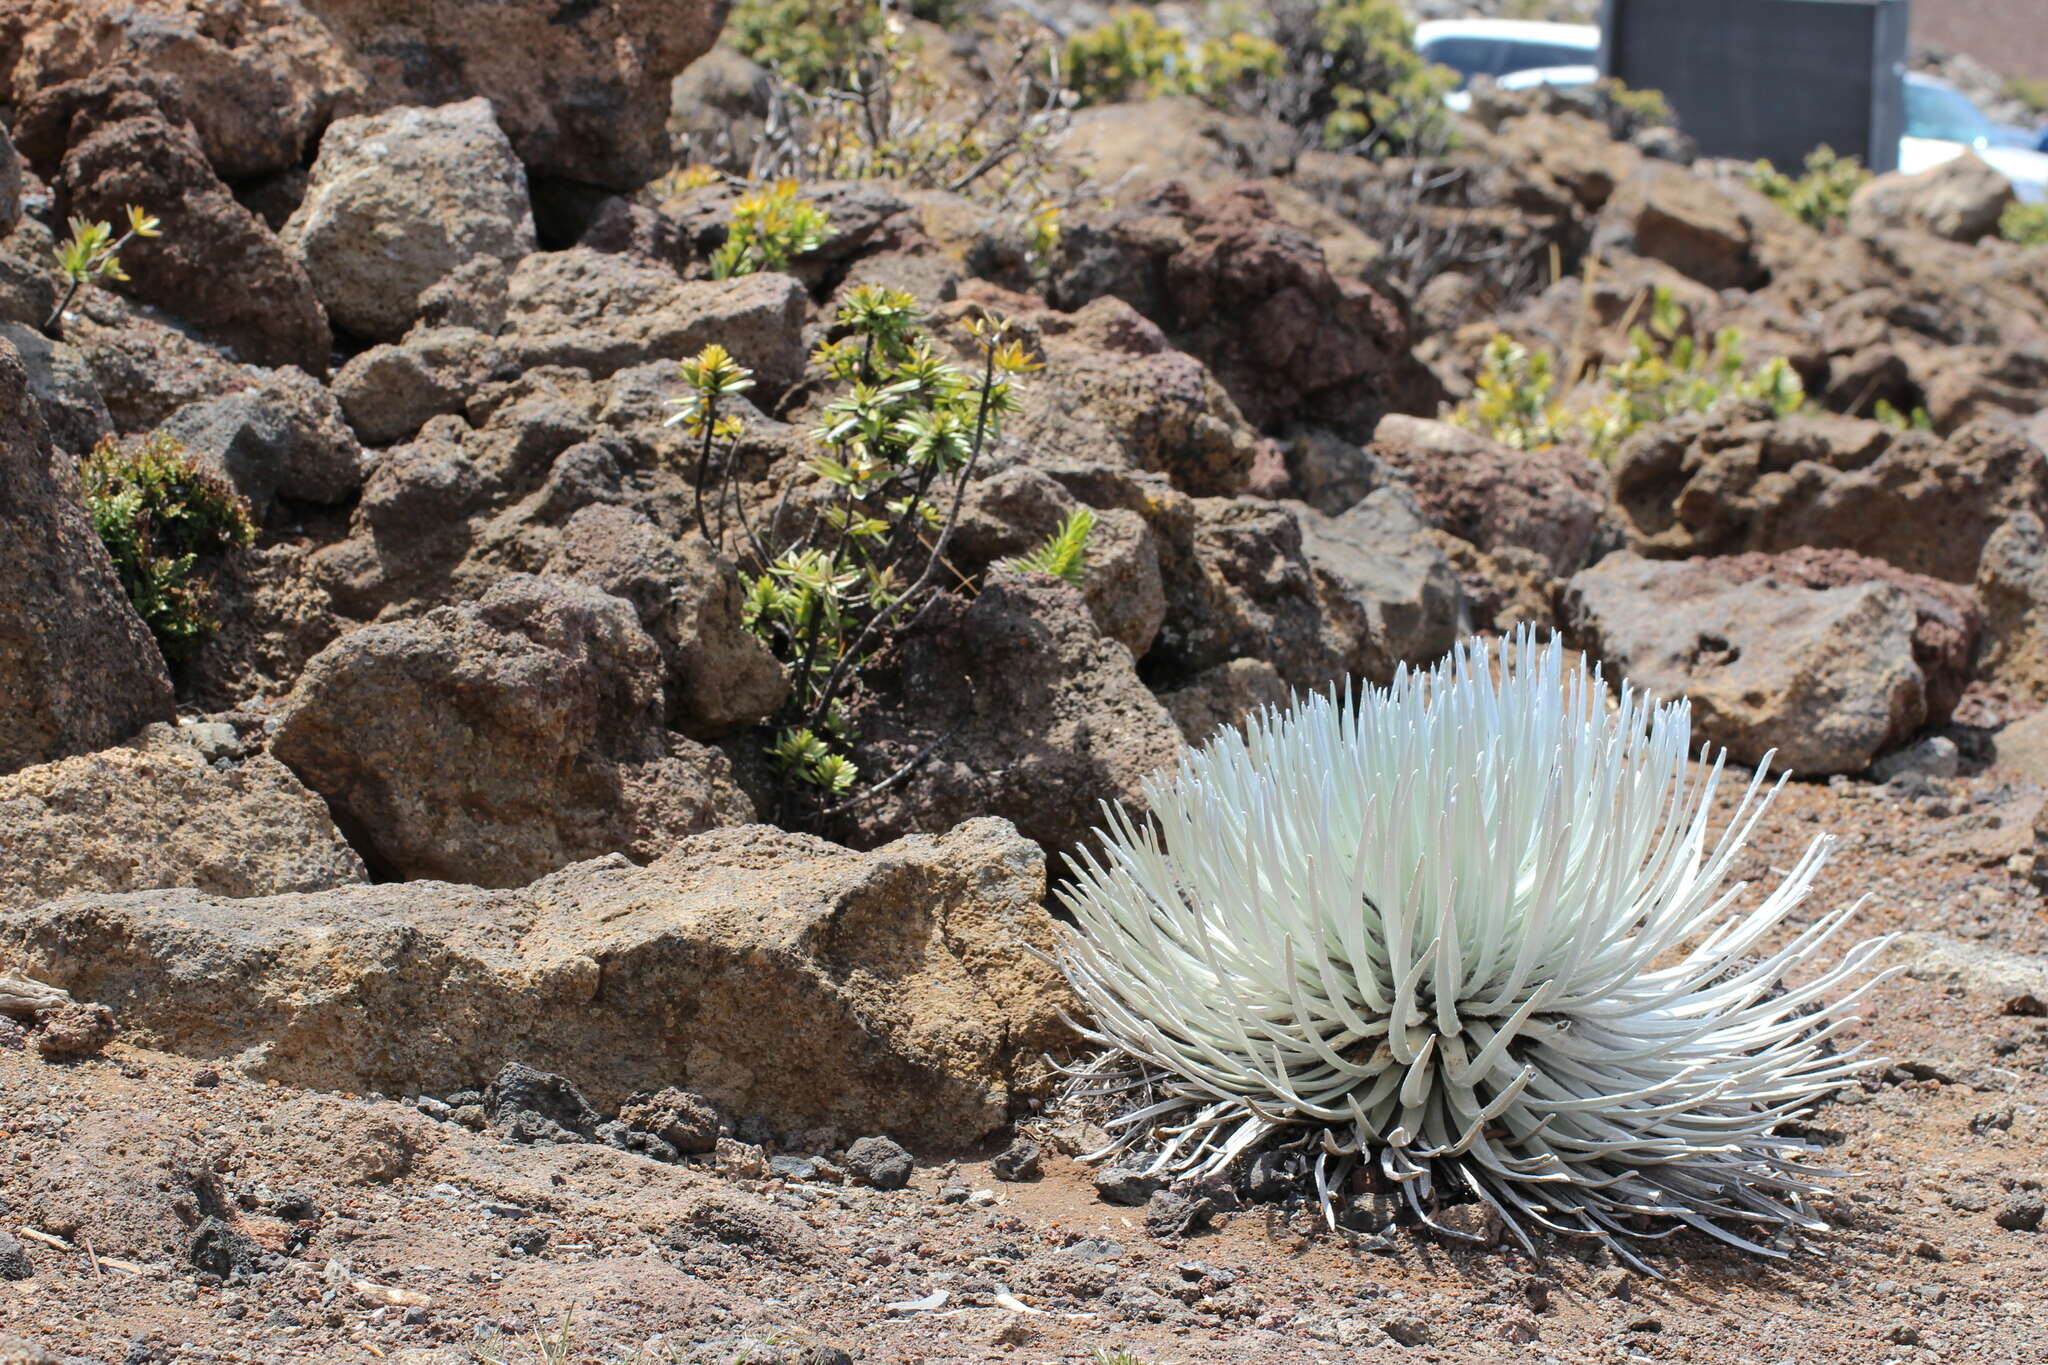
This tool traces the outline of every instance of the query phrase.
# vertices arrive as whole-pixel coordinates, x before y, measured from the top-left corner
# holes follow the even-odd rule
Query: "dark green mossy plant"
[[[218,628],[211,615],[212,575],[225,555],[254,542],[255,528],[248,503],[223,480],[200,466],[172,437],[161,433],[125,444],[111,437],[103,439],[80,465],[81,490],[93,527],[111,557],[124,591],[169,662],[187,661]]]

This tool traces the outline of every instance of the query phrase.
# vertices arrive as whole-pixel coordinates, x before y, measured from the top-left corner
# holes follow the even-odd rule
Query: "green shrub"
[[[1442,98],[1457,84],[1454,72],[1425,62],[1413,47],[1413,26],[1395,0],[1327,0],[1316,6],[1306,41],[1287,45],[1291,59],[1304,47],[1302,68],[1316,72],[1307,110],[1325,148],[1383,156],[1440,150],[1451,141]]]
[[[1472,398],[1453,412],[1455,423],[1484,433],[1498,443],[1519,450],[1545,449],[1572,439],[1570,424],[1555,396],[1557,382],[1553,358],[1547,350],[1531,350],[1504,334],[1496,334],[1486,349]]]
[[[2015,201],[2007,206],[2001,216],[1999,226],[2000,234],[2005,240],[2025,246],[2048,245],[2048,203],[2027,204]]]
[[[1044,574],[1078,586],[1085,580],[1087,546],[1096,522],[1095,512],[1084,506],[1075,509],[1064,518],[1061,525],[1047,540],[1025,554],[1003,562],[1001,567],[1011,572]]]
[[[1787,176],[1768,161],[1757,161],[1751,173],[1751,186],[1770,198],[1809,226],[1823,232],[1846,217],[1851,196],[1872,177],[1854,158],[1839,157],[1830,147],[1824,145],[1807,154],[1804,174],[1796,178]]]
[[[1610,121],[1617,125],[1617,132],[1633,133],[1644,128],[1670,126],[1674,121],[1674,114],[1667,99],[1661,91],[1653,89],[1634,89],[1617,78],[1606,78],[1597,83],[1597,89],[1606,99],[1610,113]]]
[[[966,89],[947,76],[949,64],[924,60],[921,35],[880,26],[871,41],[821,57],[807,89],[785,75],[772,86],[773,113],[762,128],[740,137],[710,129],[693,132],[679,148],[681,168],[667,180],[667,192],[680,193],[725,177],[757,185],[785,181],[885,179],[914,189],[936,189],[968,197],[1021,223],[1036,267],[1040,269],[1056,242],[1063,209],[1091,195],[1093,186],[1084,168],[1059,155],[1057,144],[1071,121],[1074,96],[1061,83],[1051,31],[1011,14],[980,35],[975,60],[985,76]]]
[[[1799,410],[1807,400],[1798,374],[1779,356],[1753,369],[1747,366],[1738,329],[1724,327],[1706,348],[1684,329],[1679,307],[1668,290],[1660,286],[1651,294],[1649,323],[1630,329],[1627,354],[1620,362],[1602,367],[1581,405],[1571,408],[1557,396],[1559,378],[1550,353],[1526,348],[1500,334],[1488,345],[1472,398],[1452,411],[1450,420],[1512,448],[1531,450],[1582,443],[1595,458],[1608,462],[1626,439],[1643,428],[1685,413],[1704,412],[1725,398],[1764,399],[1781,416]],[[1568,387],[1577,377],[1563,377]]]
[[[772,70],[799,89],[818,94],[842,78],[857,56],[883,37],[886,22],[881,7],[872,0],[738,0],[732,9],[724,32],[738,51]]]
[[[2004,94],[2024,105],[2035,114],[2048,114],[2048,79],[2028,76],[2014,76],[2008,78],[2004,86]]]
[[[1916,406],[1910,414],[1902,412],[1887,400],[1880,398],[1875,402],[1872,413],[1874,419],[1895,430],[1933,431],[1932,417],[1924,406]]]
[[[695,515],[702,534],[740,560],[746,592],[742,621],[788,667],[793,687],[769,725],[768,756],[782,777],[783,820],[827,819],[852,798],[861,775],[852,752],[845,706],[858,695],[862,670],[888,642],[912,609],[933,594],[960,505],[963,484],[1015,405],[1013,379],[1039,366],[995,318],[968,323],[983,360],[976,376],[945,362],[920,325],[916,301],[901,291],[863,286],[851,291],[836,317],[841,336],[818,347],[813,362],[842,392],[824,408],[814,439],[826,452],[811,464],[826,493],[812,523],[788,535],[753,523],[735,492],[735,445],[743,431],[727,400],[751,385],[751,375],[718,346],[708,347],[680,367],[690,393],[677,417],[696,440]],[[1082,553],[1076,545],[1046,557],[1056,570]]]
[[[735,205],[726,240],[714,253],[710,264],[714,278],[729,278],[764,271],[786,270],[794,258],[818,247],[825,239],[830,225],[826,213],[802,197],[796,180],[783,180],[768,188],[743,195]]]
[[[1106,22],[1073,35],[1066,46],[1066,79],[1082,103],[1106,103],[1137,96],[1187,93],[1186,86],[1192,66],[1185,35],[1160,23],[1149,10],[1134,7],[1115,10]]]
[[[125,446],[111,437],[103,439],[80,466],[82,494],[94,528],[112,559],[125,594],[151,630],[167,660],[176,663],[188,659],[218,627],[210,617],[211,571],[228,552],[253,542],[255,531],[248,503],[221,479],[200,467],[175,440],[161,433]]]
[[[1221,105],[1235,97],[1254,97],[1262,84],[1278,79],[1285,61],[1280,47],[1268,39],[1241,31],[1193,45],[1185,35],[1161,23],[1145,8],[1116,9],[1105,23],[1070,37],[1066,49],[1066,78],[1080,103],[1102,103],[1142,96],[1193,95]]]

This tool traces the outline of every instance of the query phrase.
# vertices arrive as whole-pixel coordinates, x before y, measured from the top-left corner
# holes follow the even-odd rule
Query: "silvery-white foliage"
[[[1872,980],[1838,996],[1884,946],[1866,941],[1830,967],[1809,971],[1856,906],[1820,915],[1779,941],[1772,937],[1802,903],[1832,844],[1823,835],[1752,909],[1727,878],[1745,838],[1776,794],[1757,773],[1731,822],[1710,841],[1709,801],[1722,769],[1689,766],[1690,709],[1623,688],[1613,704],[1598,674],[1524,632],[1494,652],[1469,641],[1428,673],[1402,672],[1388,689],[1312,697],[1221,734],[1145,787],[1149,819],[1111,810],[1099,853],[1082,854],[1060,898],[1074,915],[1060,957],[1101,1053],[1071,1074],[1067,1095],[1115,1105],[1113,1152],[1146,1151],[1155,1174],[1218,1175],[1250,1151],[1289,1146],[1311,1156],[1326,1218],[1360,1162],[1399,1186],[1425,1221],[1448,1187],[1462,1187],[1498,1210],[1525,1246],[1531,1226],[1600,1237],[1626,1256],[1628,1240],[1694,1226],[1754,1251],[1780,1255],[1795,1228],[1816,1228],[1807,1145],[1773,1130],[1871,1063],[1831,1042]]]

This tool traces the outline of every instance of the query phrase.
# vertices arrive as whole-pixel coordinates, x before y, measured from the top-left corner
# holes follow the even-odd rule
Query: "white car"
[[[1601,34],[1598,25],[1574,25],[1529,21],[1474,19],[1425,22],[1416,26],[1413,42],[1423,59],[1458,73],[1459,87],[1445,101],[1456,110],[1469,107],[1468,81],[1477,76],[1489,76],[1508,89],[1540,84],[1587,84],[1596,79]]]
[[[1999,130],[1960,90],[1932,77],[1914,73],[1905,77],[1906,131],[1900,142],[1899,171],[1920,172],[1972,151],[2011,181],[2018,199],[2030,203],[2048,202],[2048,153],[2012,146]]]
[[[1414,45],[1425,59],[1458,72],[1460,87],[1445,98],[1449,106],[1460,111],[1470,106],[1469,80],[1488,75],[1506,89],[1590,84],[1598,79],[1599,26],[1499,20],[1450,20],[1417,24]],[[2016,140],[1986,117],[1960,90],[1936,78],[1912,72],[1905,77],[1905,133],[1900,142],[1898,169],[1909,173],[1922,171],[1972,151],[2010,180],[2019,199],[2031,203],[2048,201],[2048,154],[2012,144]]]

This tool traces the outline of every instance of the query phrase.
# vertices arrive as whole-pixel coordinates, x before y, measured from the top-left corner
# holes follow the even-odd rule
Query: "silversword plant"
[[[1294,1150],[1312,1175],[1327,1218],[1354,1180],[1399,1188],[1415,1215],[1431,1226],[1444,1200],[1477,1197],[1534,1253],[1533,1229],[1593,1235],[1639,1266],[1630,1243],[1691,1225],[1749,1250],[1781,1255],[1798,1229],[1817,1229],[1808,1145],[1778,1128],[1873,1063],[1833,1043],[1869,982],[1836,998],[1884,946],[1866,941],[1829,967],[1820,955],[1856,907],[1793,921],[1831,847],[1824,835],[1750,908],[1728,876],[1774,793],[1759,769],[1726,827],[1710,840],[1709,815],[1722,764],[1689,766],[1690,709],[1623,688],[1612,707],[1599,674],[1522,632],[1500,649],[1469,641],[1429,672],[1401,672],[1388,688],[1313,696],[1218,736],[1146,785],[1147,816],[1111,810],[1100,853],[1083,853],[1060,897],[1072,914],[1061,965],[1091,1019],[1082,1030],[1101,1051],[1070,1072],[1067,1100],[1112,1109],[1110,1154],[1138,1152],[1156,1175],[1217,1176],[1257,1151]]]

